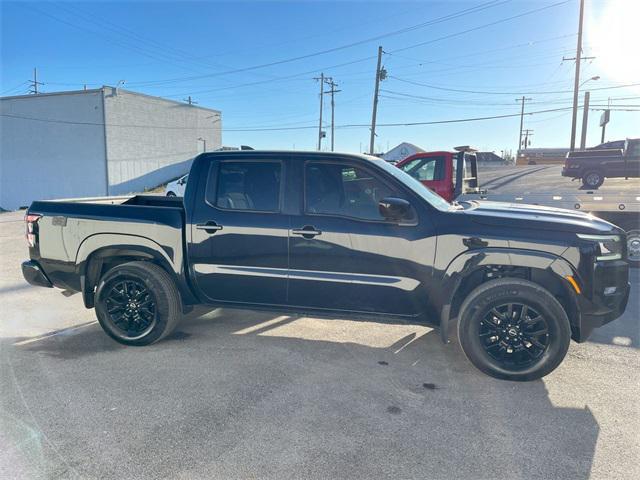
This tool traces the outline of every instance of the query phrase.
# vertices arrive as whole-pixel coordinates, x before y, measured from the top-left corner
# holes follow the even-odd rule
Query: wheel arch
[[[456,322],[460,307],[468,293],[488,279],[509,277],[526,279],[539,285],[552,293],[559,300],[570,319],[572,334],[576,335],[580,322],[580,313],[575,292],[566,277],[577,275],[568,261],[560,256],[549,253],[514,249],[485,249],[466,252],[457,257],[449,266],[443,276],[443,288],[444,296],[440,317],[440,334],[443,342],[448,344],[451,326]]]
[[[173,252],[168,252],[158,244],[148,238],[121,234],[99,234],[88,238],[81,244],[76,257],[76,263],[80,280],[84,304],[88,308],[92,308],[95,303],[95,289],[102,275],[115,266],[131,261],[148,261],[159,266],[169,274],[177,286],[183,306],[183,310],[186,310],[185,304],[197,303],[189,287],[183,279],[182,265],[176,265],[173,256]]]

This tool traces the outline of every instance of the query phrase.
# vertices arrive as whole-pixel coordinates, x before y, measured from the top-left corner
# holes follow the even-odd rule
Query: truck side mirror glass
[[[394,197],[386,197],[379,201],[379,212],[384,219],[392,221],[397,221],[410,218],[411,206],[409,202],[403,199]]]

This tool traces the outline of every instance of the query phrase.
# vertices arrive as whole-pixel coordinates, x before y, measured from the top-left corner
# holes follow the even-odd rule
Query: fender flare
[[[454,297],[463,280],[472,273],[488,265],[522,267],[533,268],[550,271],[562,279],[568,275],[575,275],[576,273],[569,262],[560,255],[540,251],[506,248],[487,248],[466,251],[452,260],[441,277],[442,285],[442,291],[445,295],[441,308],[440,319],[440,337],[443,343],[448,344],[451,319],[451,308]]]

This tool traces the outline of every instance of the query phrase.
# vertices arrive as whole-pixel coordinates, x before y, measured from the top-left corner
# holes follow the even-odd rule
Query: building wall
[[[381,157],[388,162],[397,162],[401,161],[410,156],[416,153],[424,152],[424,150],[412,144],[407,142],[403,142],[390,150]]]
[[[106,191],[105,140],[104,136],[102,94],[100,90],[73,93],[21,96],[0,99],[0,190],[0,208],[13,209],[28,205],[34,200],[104,195]]]
[[[109,194],[114,195],[130,193],[154,187],[187,172],[194,157],[204,151],[205,141],[207,152],[220,148],[222,123],[220,112],[127,91],[106,86],[104,90],[108,166],[109,178]]]

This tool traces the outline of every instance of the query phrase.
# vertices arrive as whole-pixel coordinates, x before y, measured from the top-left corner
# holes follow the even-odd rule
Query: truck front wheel
[[[568,350],[571,334],[569,320],[562,306],[551,293],[534,283],[525,280],[512,278],[503,278],[486,282],[471,292],[461,306],[458,325],[458,336],[462,349],[467,357],[479,370],[495,378],[518,381],[528,381],[538,379],[552,372],[563,360]]]
[[[112,268],[103,276],[98,285],[95,305],[97,318],[104,331],[115,340],[123,344],[139,346],[151,344],[160,340],[172,332],[180,318],[180,297],[172,278],[160,266],[147,262],[135,261],[122,264]]]

